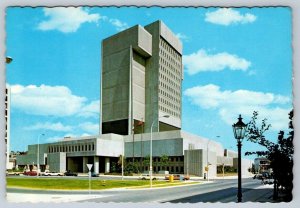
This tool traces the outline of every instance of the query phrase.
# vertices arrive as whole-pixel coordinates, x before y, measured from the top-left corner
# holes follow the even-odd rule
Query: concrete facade
[[[93,172],[99,173],[100,171],[105,172],[110,172],[110,165],[111,158],[117,159],[120,155],[123,155],[124,141],[122,136],[113,134],[106,134],[108,135],[83,137],[77,138],[65,138],[58,142],[39,145],[39,160],[42,171],[46,169],[53,171],[64,172],[68,170],[79,172],[87,172],[88,170],[86,164],[93,164]],[[29,145],[28,148],[27,155],[17,155],[17,164],[19,167],[26,166],[35,166],[37,163],[37,145]]]
[[[101,99],[102,125],[101,134],[114,133],[124,135],[129,135],[134,134],[135,127],[138,122],[144,122],[143,132],[150,132],[151,124],[153,123],[153,132],[181,129],[181,98],[182,66],[182,45],[178,38],[160,21],[157,21],[144,27],[138,25],[107,38],[102,41],[102,64]],[[170,116],[168,119],[161,117],[166,114]]]
[[[68,170],[86,173],[88,171],[86,164],[93,164],[92,171],[96,173],[109,173],[111,168],[112,162],[116,163],[121,155],[125,155],[126,158],[135,158],[135,162],[140,162],[141,166],[139,168],[140,172],[149,170],[148,165],[142,164],[142,160],[150,155],[150,133],[144,133],[135,135],[135,142],[132,141],[133,134],[124,136],[113,134],[106,134],[99,136],[95,136],[75,138],[65,138],[58,142],[45,144],[40,144],[40,156],[39,160],[42,171],[46,169],[53,171],[64,172]],[[187,133],[180,130],[174,130],[176,131],[156,132],[153,133],[153,171],[156,173],[163,170],[167,170],[171,173],[182,173],[203,177],[205,173],[210,179],[216,176],[217,166],[224,164],[230,166],[235,166],[237,160],[233,157],[225,156],[225,151],[220,143]],[[17,164],[19,167],[26,166],[35,167],[37,160],[37,145],[29,145],[27,155],[17,155]],[[169,156],[169,161],[167,165],[162,165],[159,158],[164,155]],[[247,163],[243,159],[243,174],[246,174],[248,169],[251,165]],[[204,168],[208,166],[208,173]]]

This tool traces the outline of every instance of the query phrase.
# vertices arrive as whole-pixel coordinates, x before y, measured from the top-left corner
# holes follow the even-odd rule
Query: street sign
[[[209,169],[209,167],[207,165],[205,168],[205,171],[208,171]]]
[[[91,169],[93,165],[94,164],[87,164],[88,170],[91,171]]]

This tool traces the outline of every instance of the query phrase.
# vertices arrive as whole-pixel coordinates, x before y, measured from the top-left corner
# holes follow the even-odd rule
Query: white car
[[[63,174],[61,173],[55,172],[51,172],[47,170],[41,174],[44,176],[63,176]]]
[[[150,175],[148,174],[143,174],[139,176],[139,179],[144,180],[150,180]],[[156,180],[156,176],[155,178],[152,174],[152,180]]]

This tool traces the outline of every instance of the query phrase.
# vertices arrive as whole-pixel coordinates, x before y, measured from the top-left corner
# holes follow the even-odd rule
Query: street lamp
[[[39,134],[38,136],[38,140],[37,153],[37,178],[39,175],[40,170],[39,155],[39,145],[40,141],[39,143],[40,136],[44,136],[46,134],[41,133],[43,134]]]
[[[152,134],[153,126],[155,122],[155,121],[154,119],[151,125],[150,132],[150,188],[152,188]],[[167,118],[171,117],[169,115],[165,115],[158,118],[158,119],[163,117]]]
[[[208,156],[209,158],[208,150],[208,146],[211,140],[208,140],[207,145],[207,150],[206,148],[207,152],[207,158],[205,159],[207,159],[206,163],[207,177],[207,181],[209,181],[209,176],[208,178],[209,170],[209,165]]]
[[[238,122],[232,125],[235,139],[237,140],[238,154],[238,192],[237,194],[238,202],[241,202],[242,200],[242,196],[241,171],[241,151],[242,141],[245,135],[247,125],[244,123],[243,123],[241,115],[239,115]]]

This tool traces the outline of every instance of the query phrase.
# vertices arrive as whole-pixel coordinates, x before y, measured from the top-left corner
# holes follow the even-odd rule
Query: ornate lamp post
[[[241,171],[241,151],[242,141],[245,135],[247,125],[244,123],[243,123],[241,115],[239,115],[238,122],[232,125],[235,138],[237,140],[238,154],[238,191],[237,196],[238,202],[241,202],[242,200],[242,196]]]
[[[153,126],[156,120],[153,120],[152,125],[151,123],[150,134],[150,188],[152,188],[152,174],[153,170],[151,169],[153,169],[152,164],[152,140]],[[168,118],[171,116],[167,115],[165,115],[158,118],[166,117],[164,118]]]

